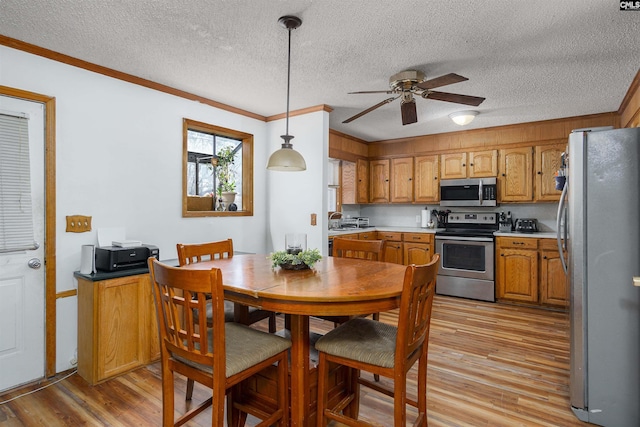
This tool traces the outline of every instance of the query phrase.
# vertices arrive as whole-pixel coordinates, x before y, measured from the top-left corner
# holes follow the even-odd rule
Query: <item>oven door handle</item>
[[[441,240],[462,241],[485,242],[493,242],[494,240],[493,238],[489,237],[469,237],[447,236],[437,236],[436,234],[435,239],[437,240]]]

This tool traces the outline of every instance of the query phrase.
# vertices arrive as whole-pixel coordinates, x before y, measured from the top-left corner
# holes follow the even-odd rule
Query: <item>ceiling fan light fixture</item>
[[[294,150],[290,141],[295,137],[289,134],[289,113],[291,61],[291,31],[299,27],[302,22],[300,18],[293,16],[283,16],[277,20],[288,32],[288,59],[287,82],[286,130],[286,134],[281,136],[284,141],[281,148],[272,153],[267,164],[267,170],[284,171],[302,171],[306,170],[306,163],[302,155],[298,152]]]
[[[474,119],[480,112],[470,110],[468,111],[464,111],[456,112],[449,114],[449,118],[458,125],[463,126],[471,123]]]
[[[417,110],[415,100],[410,92],[407,96],[403,96],[403,99],[401,103],[401,108],[402,124],[405,125],[415,123],[417,122]]]

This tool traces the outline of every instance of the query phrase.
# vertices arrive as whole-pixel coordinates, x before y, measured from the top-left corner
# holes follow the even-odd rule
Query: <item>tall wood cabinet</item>
[[[395,158],[391,160],[390,201],[393,203],[409,203],[413,202],[414,194],[413,175],[414,177],[414,161],[413,157],[409,157],[405,158]]]
[[[372,160],[369,163],[370,189],[369,187],[370,195],[370,202],[375,203],[387,203],[391,200],[389,196],[390,190],[390,185],[389,181],[390,177],[390,171],[389,160]]]
[[[414,201],[420,203],[435,202],[439,201],[439,155],[431,155],[429,156],[419,156],[414,158]]]
[[[160,349],[156,318],[149,273],[99,280],[94,280],[88,275],[75,274],[78,281],[78,374],[91,384],[95,384],[159,359]]]
[[[369,203],[369,187],[370,183],[369,176],[369,160],[359,159],[356,162],[356,203]]]
[[[533,185],[532,170],[533,152],[532,147],[523,147],[519,148],[500,149],[499,162],[499,186],[500,202],[514,202],[529,201],[533,200]]]
[[[556,173],[560,168],[561,164],[561,153],[565,151],[566,144],[559,144],[557,145],[536,146],[534,150],[535,159],[534,163],[535,173],[535,200],[540,201],[558,201],[561,194],[561,190],[556,190],[554,177]]]

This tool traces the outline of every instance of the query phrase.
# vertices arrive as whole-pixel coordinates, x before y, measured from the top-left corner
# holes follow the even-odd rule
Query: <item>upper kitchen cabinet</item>
[[[390,198],[392,203],[409,203],[413,202],[414,188],[413,182],[414,170],[414,157],[408,157],[406,158],[397,158],[391,160],[391,165]]]
[[[536,146],[534,151],[535,155],[534,170],[535,168],[535,201],[556,201],[560,200],[561,190],[555,190],[555,175],[561,166],[561,154],[565,151],[566,144],[557,144],[553,145]]]
[[[500,197],[499,202],[512,202],[533,201],[533,181],[532,174],[533,152],[532,147],[522,147],[520,148],[510,148],[500,150],[499,160],[499,193]]]
[[[369,162],[370,192],[370,202],[375,203],[389,203],[390,199],[390,164],[389,160],[373,160]]]
[[[482,151],[477,151],[462,153],[450,153],[440,155],[440,162],[441,170],[440,179],[454,179],[472,177],[495,177],[498,172],[497,162],[498,154],[498,150],[486,150]]]
[[[369,160],[359,159],[356,162],[356,203],[369,203],[369,187],[370,183],[369,176]]]
[[[356,163],[342,160],[340,168],[340,184],[341,204],[356,204]]]
[[[414,162],[414,201],[422,203],[429,202],[435,202],[439,201],[439,155],[430,155],[428,156],[423,156],[415,157]]]

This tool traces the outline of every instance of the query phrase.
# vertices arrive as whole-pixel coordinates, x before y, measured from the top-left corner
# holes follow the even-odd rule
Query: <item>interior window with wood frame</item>
[[[253,216],[253,135],[242,132],[188,119],[183,119],[183,217],[228,216]]]

